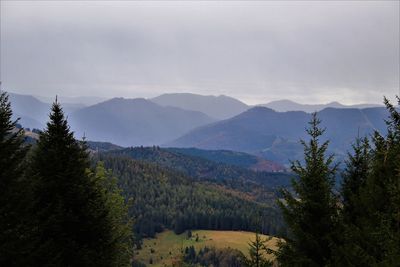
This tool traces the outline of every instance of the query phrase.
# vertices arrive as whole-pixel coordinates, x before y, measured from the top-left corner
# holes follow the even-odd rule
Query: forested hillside
[[[222,163],[218,163],[195,156],[186,155],[169,150],[157,147],[134,147],[112,151],[108,154],[115,155],[124,155],[135,159],[154,163],[160,166],[177,171],[181,172],[198,180],[217,182],[220,184],[229,185],[230,187],[250,192],[254,194],[261,188],[271,192],[280,187],[286,187],[290,185],[290,179],[294,176],[290,173],[270,172],[257,172],[243,168]],[[271,195],[268,197],[264,195],[263,198],[274,198],[275,196]]]
[[[232,165],[256,171],[279,172],[286,171],[286,168],[282,165],[272,161],[257,156],[242,152],[226,150],[206,150],[194,148],[167,148],[167,150],[176,153],[203,158],[214,162]]]
[[[139,237],[153,237],[156,232],[160,232],[165,229],[172,229],[178,234],[188,229],[241,230],[260,231],[270,234],[277,234],[282,227],[282,223],[279,214],[276,209],[255,201],[242,192],[234,190],[211,183],[200,182],[181,173],[163,168],[156,165],[131,159],[127,157],[103,154],[95,156],[95,161],[101,160],[107,169],[111,169],[113,174],[117,177],[125,196],[132,199],[133,203],[130,214],[135,220],[135,231]]]

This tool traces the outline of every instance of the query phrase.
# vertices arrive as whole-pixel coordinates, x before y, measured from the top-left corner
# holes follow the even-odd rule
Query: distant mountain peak
[[[230,118],[241,113],[249,108],[246,104],[237,99],[224,95],[203,95],[188,93],[170,93],[166,94],[163,94],[157,97],[150,99],[149,100],[159,105],[164,106],[169,106],[181,108],[187,110],[199,111],[213,118],[218,119],[225,119]]]
[[[334,101],[327,104],[328,105],[338,105],[343,106],[340,102]]]
[[[262,106],[256,106],[254,107],[253,107],[249,109],[241,114],[238,115],[240,115],[248,113],[275,113],[276,111],[270,108]]]
[[[320,111],[326,108],[354,108],[361,109],[359,108],[378,107],[382,105],[374,104],[365,104],[349,105],[345,105],[339,102],[335,101],[330,102],[325,104],[301,104],[291,100],[285,99],[281,99],[283,100],[272,101],[266,104],[262,104],[258,106],[268,107],[274,110],[279,112],[294,111],[303,111],[309,113],[315,112],[316,111]]]

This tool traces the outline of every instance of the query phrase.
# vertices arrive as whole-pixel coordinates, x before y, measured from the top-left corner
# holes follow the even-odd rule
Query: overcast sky
[[[204,1],[123,1],[119,2],[103,1],[1,1],[1,73],[4,89],[19,93],[48,96],[60,95],[69,96],[97,96],[150,97],[169,92],[188,92],[217,95],[224,94],[236,97],[250,104],[260,103],[280,99],[289,99],[304,103],[339,101],[346,104],[365,102],[380,103],[384,94],[391,97],[399,93],[399,15],[400,9],[398,1],[356,1],[352,2],[316,1],[305,2],[293,1],[282,2],[272,1],[222,1],[218,2]]]

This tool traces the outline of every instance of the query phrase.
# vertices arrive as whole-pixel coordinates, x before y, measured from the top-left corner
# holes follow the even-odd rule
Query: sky
[[[55,95],[71,96],[124,97],[153,97],[163,93],[186,92],[208,95],[229,95],[250,104],[266,103],[273,100],[288,99],[302,103],[323,103],[338,101],[345,104],[367,103],[381,103],[383,95],[393,99],[399,91],[400,56],[399,1],[183,1],[1,1],[1,72],[2,88],[13,92],[51,97]]]

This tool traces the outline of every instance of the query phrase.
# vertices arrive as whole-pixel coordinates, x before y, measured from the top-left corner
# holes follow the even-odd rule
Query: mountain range
[[[387,115],[386,110],[380,107],[362,108],[369,105],[359,105],[355,108],[334,102],[324,105],[302,105],[287,100],[271,102],[267,104],[277,110],[260,106],[251,107],[233,98],[224,96],[202,96],[191,94],[168,94],[150,99],[135,99],[115,98],[99,103],[87,106],[77,103],[67,103],[62,105],[72,128],[78,138],[85,136],[88,140],[108,142],[123,146],[160,145],[171,147],[196,148],[212,150],[229,150],[250,153],[283,164],[287,164],[288,160],[302,157],[302,148],[298,141],[302,138],[306,138],[305,129],[310,118],[310,111],[323,108],[318,114],[322,121],[322,125],[327,128],[326,136],[331,142],[331,152],[336,153],[339,157],[343,157],[357,135],[361,136],[370,134],[375,129],[381,131],[385,129],[384,119]],[[11,93],[10,98],[15,117],[21,117],[20,123],[25,127],[43,129],[48,118],[51,104],[43,102],[32,96]],[[305,111],[283,111],[287,109],[302,109]],[[219,153],[217,157],[223,156]],[[264,162],[264,166],[269,166]]]
[[[166,146],[181,147],[194,147],[204,149],[221,149],[245,152],[260,155],[272,160],[282,163],[288,163],[289,159],[293,160],[302,158],[302,148],[298,140],[307,138],[305,130],[311,117],[309,113],[301,111],[277,112],[271,109],[263,107],[255,107],[230,119],[221,121],[198,128],[177,139],[174,141],[166,144]],[[385,124],[384,119],[388,114],[385,108],[345,109],[326,108],[318,113],[318,117],[322,120],[321,126],[326,128],[326,135],[323,137],[330,140],[330,151],[335,153],[339,158],[344,156],[352,143],[357,136],[362,136],[371,134],[374,130],[385,131]]]

